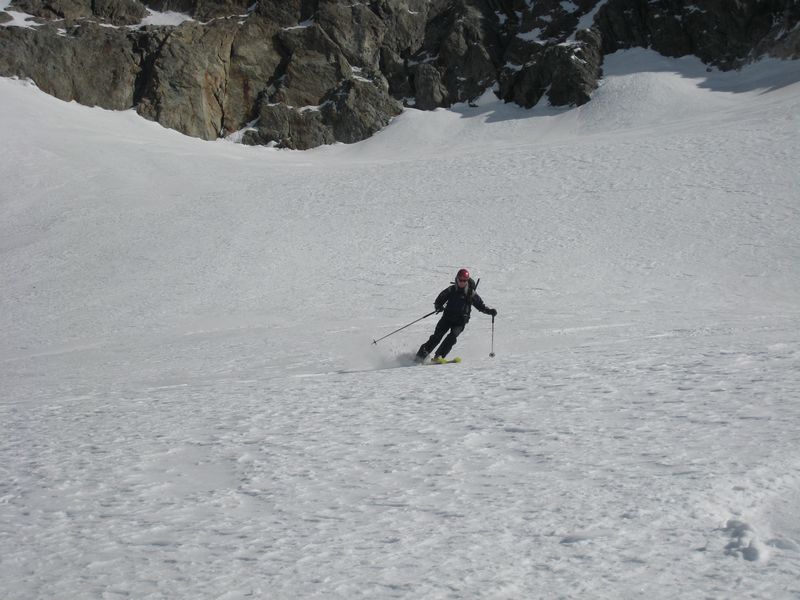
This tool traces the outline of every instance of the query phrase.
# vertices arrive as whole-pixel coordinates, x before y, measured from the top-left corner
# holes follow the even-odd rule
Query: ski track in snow
[[[0,152],[0,522],[0,585],[4,598],[639,598],[797,598],[800,594],[800,270],[797,155],[800,151],[800,77],[796,63],[767,63],[738,74],[707,74],[699,63],[632,50],[606,59],[606,78],[591,103],[579,109],[523,111],[496,103],[429,113],[409,111],[367,142],[298,153],[191,140],[134,116],[60,103],[19,82],[0,79],[0,127],[8,140]],[[370,342],[431,310],[432,301],[461,265],[473,269],[486,304],[498,307],[494,359],[489,358],[490,318],[476,313],[453,352],[465,362],[428,368],[403,365],[435,325],[432,317],[376,345]]]

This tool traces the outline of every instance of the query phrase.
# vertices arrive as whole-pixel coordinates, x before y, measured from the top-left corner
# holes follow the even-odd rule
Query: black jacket
[[[486,306],[481,298],[475,290],[475,283],[471,278],[468,284],[462,290],[455,283],[442,291],[437,297],[434,303],[436,311],[445,311],[442,318],[454,324],[465,324],[469,321],[471,309],[473,305],[481,312],[489,314],[491,309]]]

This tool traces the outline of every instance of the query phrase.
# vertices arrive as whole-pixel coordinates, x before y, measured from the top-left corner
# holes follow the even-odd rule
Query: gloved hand
[[[443,311],[443,307],[435,306],[435,313],[437,314]]]
[[[488,315],[489,313],[492,317],[496,317],[497,313],[497,310],[493,308],[488,310]]]

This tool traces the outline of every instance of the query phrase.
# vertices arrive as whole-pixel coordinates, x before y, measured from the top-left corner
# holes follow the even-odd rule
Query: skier
[[[457,273],[455,281],[438,295],[434,303],[436,313],[443,312],[442,317],[437,324],[434,332],[427,341],[420,346],[416,356],[417,361],[423,361],[443,338],[448,333],[436,351],[433,361],[438,362],[444,359],[455,344],[470,318],[472,304],[480,311],[493,317],[497,315],[497,310],[486,306],[481,298],[476,292],[476,283],[471,279],[470,274],[466,268],[462,268]]]

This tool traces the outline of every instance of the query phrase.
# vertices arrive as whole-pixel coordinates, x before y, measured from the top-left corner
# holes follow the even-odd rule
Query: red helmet
[[[465,268],[462,268],[457,272],[456,279],[469,280],[470,276],[470,272]]]

